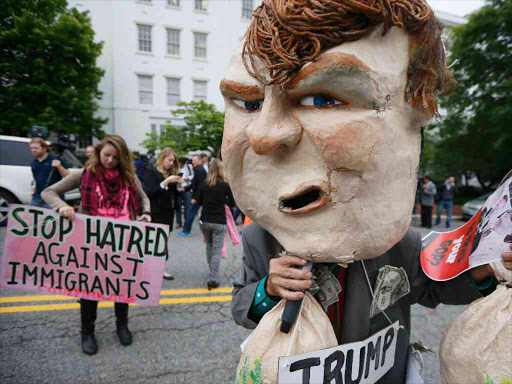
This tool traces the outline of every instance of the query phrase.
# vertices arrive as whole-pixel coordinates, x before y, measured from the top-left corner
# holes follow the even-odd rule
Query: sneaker
[[[176,227],[174,228],[178,229],[182,228],[182,224],[176,224]]]
[[[127,346],[131,344],[132,344],[133,338],[131,333],[127,327],[128,326],[122,326],[117,328],[117,333],[119,338],[122,345]]]
[[[164,272],[163,277],[164,279],[169,280],[174,280],[174,276],[171,274],[167,272]]]
[[[98,349],[97,342],[96,342],[94,334],[86,335],[82,335],[82,349],[84,353],[90,355],[94,355],[97,353]]]
[[[187,237],[191,236],[191,233],[189,232],[185,232],[181,231],[183,232],[178,232],[177,235],[179,237]]]

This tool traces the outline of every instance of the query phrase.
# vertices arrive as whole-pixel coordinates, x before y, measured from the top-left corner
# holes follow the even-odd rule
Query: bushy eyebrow
[[[338,52],[332,52],[334,53],[324,54],[320,56],[313,62],[293,75],[291,79],[284,84],[284,89],[288,91],[297,87],[300,82],[320,72],[324,72],[335,69],[340,68],[354,69],[358,71],[367,72],[371,72],[371,69],[363,62],[354,55]]]
[[[247,85],[239,82],[228,80],[222,80],[219,87],[221,92],[224,96],[239,97],[246,97],[250,99],[259,100],[263,99],[264,95],[262,87],[254,85]]]

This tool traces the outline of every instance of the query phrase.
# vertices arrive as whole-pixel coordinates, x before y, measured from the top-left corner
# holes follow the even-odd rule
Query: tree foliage
[[[97,88],[104,71],[96,66],[96,59],[100,55],[103,44],[94,42],[94,33],[87,12],[80,12],[74,8],[67,9],[67,0],[3,0],[0,9],[0,131],[5,134],[14,135],[25,135],[32,125],[44,125],[54,132],[65,132],[102,137],[101,127],[108,120],[94,116],[98,108],[96,99],[101,98],[101,93]]]
[[[441,105],[447,112],[447,117],[433,125],[434,129],[439,131],[435,150],[434,167],[436,172],[442,172],[446,175],[474,172],[484,187],[489,187],[499,181],[512,167],[512,0],[488,0],[485,6],[469,16],[469,23],[454,28],[450,62],[459,59],[460,63],[454,66],[454,75],[458,86],[452,95],[442,98]]]
[[[172,111],[171,115],[175,117],[183,117],[185,126],[174,126],[171,124],[166,125],[166,130],[165,135],[159,135],[155,133],[151,133],[147,134],[148,138],[141,143],[148,150],[152,150],[161,149],[165,147],[170,147],[177,151],[180,155],[185,154],[189,151],[202,150],[209,149],[214,157],[220,157],[220,153],[224,124],[224,113],[217,111],[215,105],[202,101],[180,102],[177,109]]]

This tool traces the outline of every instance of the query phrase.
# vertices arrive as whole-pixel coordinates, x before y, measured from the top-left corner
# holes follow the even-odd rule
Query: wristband
[[[151,213],[147,211],[142,212],[143,215],[147,215],[151,216]]]

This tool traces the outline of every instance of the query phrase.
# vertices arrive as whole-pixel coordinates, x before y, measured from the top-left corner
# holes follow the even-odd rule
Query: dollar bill
[[[317,283],[315,278],[313,278],[312,281],[312,285],[306,290],[313,296],[317,295],[316,294],[320,289],[320,288]]]
[[[339,300],[338,294],[340,293],[342,289],[341,285],[335,276],[328,270],[319,276],[316,280],[316,282],[319,288],[315,296],[326,312],[328,307],[333,304]]]
[[[406,273],[404,269],[400,267],[401,280],[401,284],[397,287],[393,293],[392,302],[392,304],[399,300],[401,298],[409,294],[410,290],[410,284]]]
[[[409,282],[405,271],[403,268],[399,268],[387,265],[381,268],[377,277],[374,293],[375,297],[370,308],[370,316],[373,317],[393,304],[400,298],[404,296],[409,292],[410,288]]]

